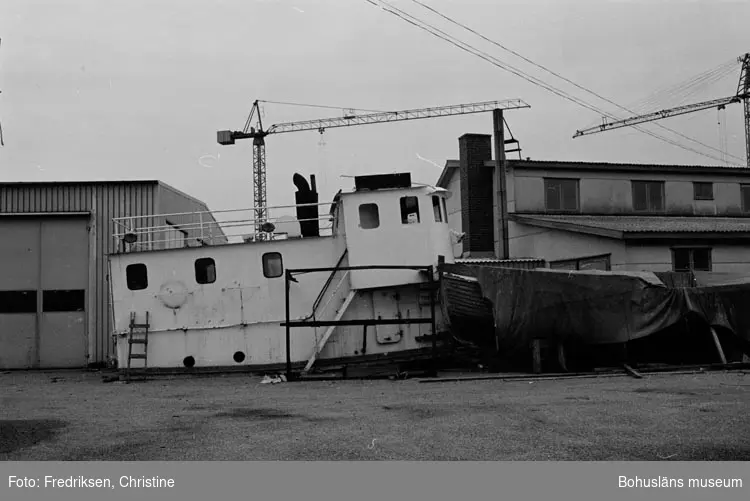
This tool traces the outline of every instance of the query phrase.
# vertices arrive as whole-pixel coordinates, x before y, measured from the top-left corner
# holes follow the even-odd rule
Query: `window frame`
[[[0,314],[37,314],[38,310],[38,291],[35,289],[20,289],[16,290],[10,290],[0,291]]]
[[[445,220],[444,219],[445,224],[448,224],[448,213],[447,208],[446,197],[442,196],[444,197],[440,197],[441,199],[441,203],[444,216]]]
[[[135,291],[139,291],[148,289],[149,284],[148,275],[148,269],[146,263],[134,263],[126,266],[125,272],[126,274],[126,285],[128,290]],[[139,287],[135,288],[131,287],[132,281],[129,274],[129,270],[136,267],[143,267],[144,271],[144,277],[145,283],[143,287]]]
[[[666,205],[665,181],[661,180],[631,180],[631,187],[632,209],[634,212],[643,213],[664,213]],[[659,188],[661,207],[656,209],[650,207],[650,200],[648,188],[649,185],[657,185]],[[646,208],[642,209],[637,208],[636,201],[636,188],[639,184],[646,185],[646,196],[645,198]]]
[[[440,200],[443,198],[437,195],[432,195],[432,206],[433,218],[435,223],[442,223],[444,218],[443,211]]]
[[[580,199],[580,178],[548,177],[543,177],[544,187],[544,204],[546,212],[570,213],[573,212],[580,212],[580,208],[581,204]],[[564,208],[563,184],[570,183],[575,187],[575,208]],[[559,208],[554,208],[550,207],[550,199],[549,195],[550,187],[552,183],[558,183],[560,192],[559,198],[560,206]]]
[[[78,312],[86,312],[86,307],[87,297],[85,289],[49,289],[42,291],[42,306],[41,311],[45,313]]]
[[[284,270],[283,257],[281,253],[276,251],[267,252],[262,255],[262,269],[264,277],[268,279],[273,279],[278,278],[284,276]],[[268,261],[267,260],[269,256],[274,256],[277,255],[279,259],[281,266],[281,272],[277,275],[269,276],[267,272],[267,265]]]
[[[565,259],[548,262],[550,269],[571,269],[571,268],[566,268],[564,265],[575,264],[575,268],[572,268],[573,270],[580,271],[582,263],[605,260],[606,264],[606,269],[603,271],[611,271],[611,253],[569,259]],[[553,265],[563,265],[559,267]]]
[[[745,197],[744,192],[747,191],[748,193],[748,202],[750,202],[750,183],[740,183],[741,213],[750,213],[750,203],[746,204],[745,201]]]
[[[212,284],[216,282],[217,276],[217,270],[216,263],[214,259],[210,257],[203,257],[201,258],[197,258],[194,262],[194,277],[197,284],[204,285]],[[208,281],[199,281],[199,271],[198,267],[200,262],[205,262],[210,260],[210,264],[209,266],[213,268],[213,280],[208,280],[210,276],[208,272],[208,266],[205,270],[206,275]]]
[[[421,212],[420,208],[419,197],[414,195],[406,195],[399,198],[399,203],[401,218],[402,225],[421,224]],[[408,216],[410,213],[404,211],[408,208],[405,204],[404,201],[408,199],[412,199],[416,202],[416,207],[417,223],[408,223]]]
[[[697,181],[693,181],[693,196],[695,201],[710,201],[714,200],[714,182]],[[706,185],[710,190],[710,194],[706,195],[699,195],[698,190],[699,186],[705,187]]]
[[[708,246],[676,246],[670,248],[672,260],[672,272],[679,272],[706,271],[711,272],[713,269],[713,256],[712,254],[713,248]],[[695,261],[694,255],[695,251],[707,251],[708,255],[707,254],[708,270],[700,269],[696,269],[694,265]],[[677,269],[676,262],[676,252],[688,252],[689,269]]]
[[[379,207],[377,203],[373,202],[369,202],[367,203],[363,203],[358,205],[359,228],[367,230],[376,229],[380,227],[380,222]],[[363,226],[362,221],[363,221],[362,214],[362,208],[366,206],[375,206],[375,211],[376,225],[371,227],[367,227]]]

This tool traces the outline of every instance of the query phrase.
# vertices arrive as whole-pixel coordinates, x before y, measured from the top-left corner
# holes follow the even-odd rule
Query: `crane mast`
[[[746,147],[746,156],[747,166],[750,167],[750,53],[747,53],[740,58],[742,65],[741,75],[738,85],[737,95],[742,96],[744,108],[745,141]]]
[[[253,139],[253,168],[255,219],[254,231],[256,239],[263,239],[265,234],[262,228],[267,219],[266,168],[265,137],[272,134],[314,130],[324,133],[325,129],[361,125],[469,114],[498,110],[528,108],[531,106],[518,98],[500,101],[491,101],[389,112],[382,112],[357,115],[348,111],[343,117],[339,117],[274,124],[267,129],[263,129],[259,100],[255,101],[242,131],[223,130],[217,132],[217,142],[222,145],[233,145],[238,139]],[[253,119],[257,116],[257,122],[253,127]]]
[[[750,53],[747,53],[737,59],[741,66],[741,72],[736,93],[736,95],[702,102],[663,110],[611,122],[605,122],[600,125],[576,131],[574,138],[589,134],[636,125],[657,120],[681,115],[711,108],[723,109],[726,105],[740,102],[744,103],[744,119],[746,154],[746,165],[750,168]]]

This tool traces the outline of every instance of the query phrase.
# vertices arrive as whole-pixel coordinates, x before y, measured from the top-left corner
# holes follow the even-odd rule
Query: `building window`
[[[194,264],[196,282],[199,284],[207,284],[214,283],[216,279],[216,270],[215,261],[211,258],[198,258]]]
[[[578,185],[579,181],[576,179],[554,179],[548,178],[544,180],[545,188],[545,202],[546,210],[551,211],[577,211],[579,206],[578,199]]]
[[[672,253],[673,270],[677,272],[694,271],[711,271],[712,267],[711,262],[711,248],[673,248]]]
[[[750,212],[750,184],[744,184],[740,186],[741,190],[741,197],[742,213],[746,213]]]
[[[85,290],[45,290],[43,293],[43,303],[42,312],[66,312],[85,311]]]
[[[713,183],[709,182],[693,182],[694,194],[694,200],[714,200],[713,189]]]
[[[374,203],[369,203],[365,204],[360,204],[359,209],[360,227],[364,229],[374,229],[379,227],[379,212],[378,205]]]
[[[415,224],[420,222],[418,198],[415,196],[407,196],[401,197],[400,202],[402,224]]]
[[[283,272],[283,266],[281,253],[276,252],[264,253],[262,257],[263,271],[265,278],[276,278],[282,276]]]
[[[442,218],[440,204],[440,197],[436,196],[432,196],[432,203],[434,218],[435,222],[442,222]]]
[[[445,198],[441,198],[443,211],[444,217],[444,221],[447,225],[448,223],[448,215],[447,211],[446,200]]]
[[[611,265],[610,254],[606,255],[595,256],[589,257],[555,261],[550,262],[550,268],[553,269],[581,270],[594,270],[611,271]]]
[[[0,314],[27,313],[37,313],[37,290],[18,290],[16,291],[0,291]]]
[[[660,181],[632,181],[632,186],[633,208],[635,211],[656,212],[664,210],[664,182]]]
[[[145,264],[140,263],[138,264],[131,264],[126,267],[126,280],[128,289],[133,290],[142,290],[148,288],[147,268]]]

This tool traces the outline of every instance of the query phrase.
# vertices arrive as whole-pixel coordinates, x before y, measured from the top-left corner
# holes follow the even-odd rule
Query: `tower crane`
[[[574,138],[589,134],[635,125],[712,108],[724,109],[726,105],[739,102],[744,102],[745,141],[747,166],[750,167],[750,53],[746,53],[737,60],[742,65],[737,90],[735,95],[718,99],[677,107],[610,122],[605,122],[600,125],[576,131]]]
[[[499,110],[529,108],[531,106],[518,98],[500,101],[491,101],[389,112],[382,112],[357,115],[351,110],[346,110],[344,116],[338,117],[276,124],[264,129],[262,121],[259,100],[254,102],[243,131],[222,130],[217,132],[217,142],[222,145],[233,145],[237,139],[253,139],[253,165],[255,224],[255,234],[258,239],[264,238],[260,227],[267,221],[266,204],[266,167],[265,137],[274,134],[301,131],[316,130],[323,134],[324,129],[361,125],[468,114]],[[518,142],[512,139],[504,143]],[[253,124],[254,117],[258,121]],[[502,120],[499,125],[502,129]]]

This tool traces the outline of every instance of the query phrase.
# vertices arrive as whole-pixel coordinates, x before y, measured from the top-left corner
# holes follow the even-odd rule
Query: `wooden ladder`
[[[142,376],[146,379],[146,370],[148,366],[147,360],[148,346],[148,337],[150,324],[149,321],[149,311],[145,315],[145,323],[141,324],[136,322],[136,313],[131,311],[130,318],[130,331],[128,339],[128,357],[126,373],[126,382],[131,382],[132,372],[131,361],[134,359],[140,359],[144,360]],[[143,353],[133,353],[133,344],[143,345]]]

